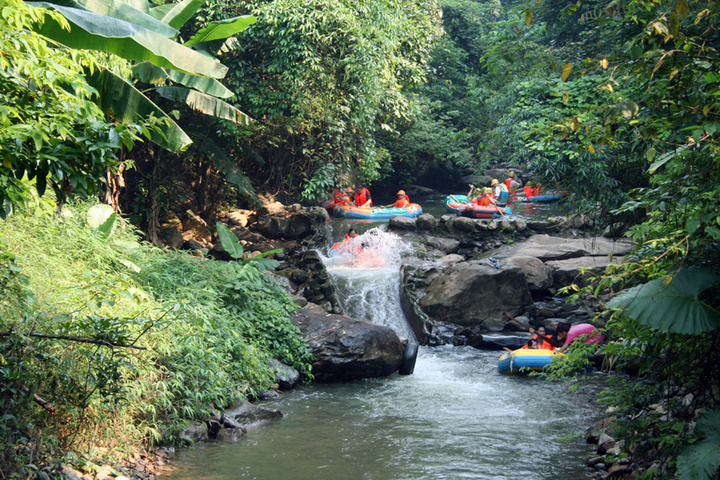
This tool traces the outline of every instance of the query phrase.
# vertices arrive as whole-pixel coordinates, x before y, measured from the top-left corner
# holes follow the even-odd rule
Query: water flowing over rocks
[[[300,328],[302,335],[316,359],[311,367],[316,380],[327,382],[334,381],[346,381],[390,375],[398,370],[401,364],[405,346],[396,333],[391,329],[362,320],[308,309],[300,309],[292,318],[293,323]]]

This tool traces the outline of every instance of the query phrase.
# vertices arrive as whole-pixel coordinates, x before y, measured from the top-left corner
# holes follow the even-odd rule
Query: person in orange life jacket
[[[525,193],[526,197],[532,197],[533,195],[533,183],[530,181],[529,180],[523,189],[524,193]]]
[[[394,204],[394,207],[398,208],[402,208],[407,206],[411,203],[408,196],[406,195],[404,190],[401,190],[397,192],[397,197],[398,197]]]
[[[487,188],[482,189],[482,193],[469,202],[473,205],[484,206],[495,205],[495,200],[491,197],[492,191],[489,187],[485,187]]]
[[[543,195],[542,194],[542,185],[539,183],[537,183],[533,189],[533,196]]]
[[[348,194],[345,189],[339,188],[335,188],[334,193],[334,199],[335,205],[346,205],[350,203],[350,198]]]
[[[534,334],[523,348],[540,349],[544,349],[553,350],[557,347],[552,343],[556,343],[554,338],[547,333],[544,326],[540,326],[536,329],[530,329],[530,332]],[[546,338],[547,340],[541,338],[541,336]]]
[[[352,239],[358,236],[358,234],[354,228],[350,228],[343,241],[344,242]]]
[[[361,207],[368,207],[372,206],[372,201],[370,193],[368,189],[363,187],[363,186],[359,184],[355,186],[354,198],[354,202],[356,206]]]
[[[515,194],[517,189],[523,184],[516,177],[515,172],[511,171],[509,174],[508,178],[504,180],[504,182],[510,194]]]

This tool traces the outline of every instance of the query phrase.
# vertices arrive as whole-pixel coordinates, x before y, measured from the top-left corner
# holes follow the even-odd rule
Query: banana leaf
[[[174,38],[178,34],[178,30],[148,14],[146,9],[142,10],[138,10],[122,0],[47,0],[47,3],[91,11],[97,14],[103,15],[125,21],[147,29],[167,38]]]
[[[194,147],[198,151],[204,154],[207,158],[213,162],[218,169],[225,177],[228,182],[234,184],[242,195],[250,198],[254,203],[258,203],[256,192],[249,179],[243,172],[225,152],[213,141],[206,137],[202,139],[196,137]]]
[[[129,123],[136,122],[151,116],[165,120],[159,127],[160,132],[152,131],[150,140],[164,148],[175,152],[186,150],[192,142],[190,138],[167,114],[126,80],[106,69],[102,69],[90,73],[86,76],[88,83],[98,90],[100,106],[104,112],[119,121]]]
[[[205,0],[183,0],[182,2],[163,5],[150,9],[150,15],[163,22],[177,29],[181,28],[205,2]]]
[[[132,67],[133,77],[138,79],[145,83],[156,85],[164,85],[169,78],[174,82],[210,95],[221,98],[230,98],[235,94],[215,79],[187,74],[173,70],[168,70],[158,67],[147,62],[140,62]]]
[[[251,25],[256,23],[257,19],[253,16],[245,15],[211,23],[206,27],[197,32],[195,35],[185,42],[186,47],[196,44],[218,40],[222,40],[241,32]]]
[[[248,125],[252,119],[247,115],[228,103],[216,97],[183,87],[175,86],[164,86],[156,89],[157,93],[164,98],[170,100],[187,104],[191,108],[207,115],[231,121],[238,124],[244,125]]]
[[[192,74],[217,78],[223,78],[227,72],[227,68],[216,59],[209,57],[166,38],[152,31],[126,21],[98,14],[85,10],[42,2],[28,2],[35,6],[55,9],[67,19],[71,26],[70,31],[64,29],[56,20],[46,16],[43,24],[36,26],[36,31],[41,34],[71,48],[97,50],[113,53],[128,60],[147,61],[156,65]]]

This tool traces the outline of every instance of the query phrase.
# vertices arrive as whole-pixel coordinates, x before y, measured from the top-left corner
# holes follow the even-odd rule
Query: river
[[[482,351],[469,347],[420,347],[414,374],[339,384],[304,386],[261,405],[282,411],[284,418],[251,427],[247,435],[236,443],[208,443],[180,453],[172,460],[171,478],[226,480],[242,478],[262,480],[286,479],[407,480],[431,479],[536,480],[573,480],[590,477],[583,464],[590,451],[582,436],[598,409],[593,403],[598,385],[580,393],[567,393],[567,384],[545,382],[542,378],[500,375],[497,370],[498,352]],[[326,259],[326,267],[335,281],[346,312],[392,327],[402,336],[413,338],[398,304],[399,258],[406,245],[396,236],[367,224],[363,238],[373,248],[379,249],[386,263],[357,266],[337,258]],[[347,224],[335,222],[336,238],[348,228]]]

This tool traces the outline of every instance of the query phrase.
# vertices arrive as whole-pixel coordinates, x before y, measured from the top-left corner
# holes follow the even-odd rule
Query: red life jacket
[[[514,194],[515,192],[515,190],[511,188],[511,182],[515,179],[513,178],[508,178],[504,180],[504,182],[507,188],[509,193]]]
[[[355,204],[359,207],[363,206],[367,201],[371,198],[369,190],[367,188],[363,188],[359,194],[356,192],[354,195]],[[373,205],[372,204],[371,202],[369,206]]]
[[[396,200],[395,204],[394,204],[396,208],[402,208],[407,206],[411,203],[408,196],[406,195],[401,199]]]
[[[479,206],[487,206],[492,205],[492,201],[488,195],[483,195],[485,196],[473,198],[473,203]]]
[[[346,192],[341,190],[342,189],[335,189],[334,196],[334,200],[336,205],[342,205],[347,204],[351,201],[350,200]]]

